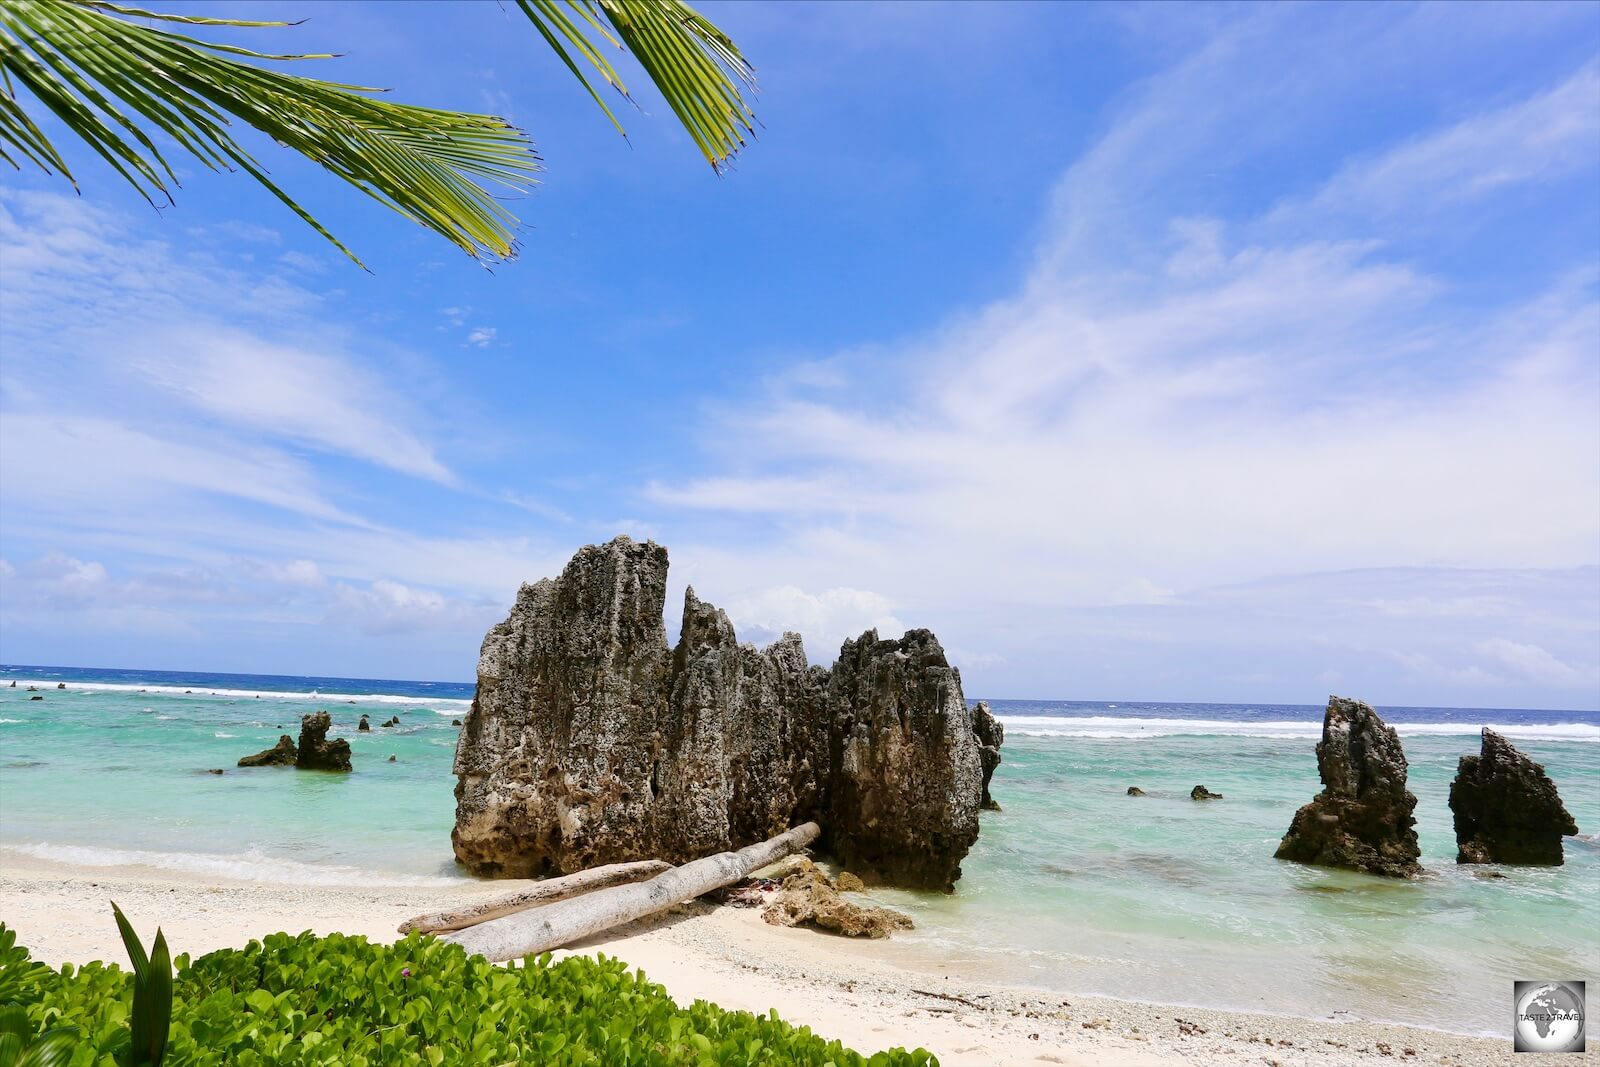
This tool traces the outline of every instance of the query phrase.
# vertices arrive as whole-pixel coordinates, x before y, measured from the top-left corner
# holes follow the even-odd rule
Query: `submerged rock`
[[[1129,786],[1126,791],[1126,795],[1131,796],[1138,797],[1146,795],[1145,791],[1136,786]]]
[[[1420,871],[1420,854],[1413,813],[1417,799],[1406,789],[1407,764],[1398,735],[1364,702],[1331,696],[1325,714],[1322,737],[1316,749],[1323,790],[1309,803],[1298,810],[1276,852],[1277,858],[1324,866],[1347,868],[1393,877],[1411,877]]]
[[[1202,784],[1197,784],[1191,791],[1190,796],[1192,800],[1200,800],[1223,799],[1223,795],[1209,790]]]
[[[1540,765],[1515,748],[1507,739],[1489,728],[1483,728],[1480,754],[1460,756],[1457,775],[1448,794],[1458,846],[1457,864],[1494,863],[1555,866],[1564,864],[1562,836],[1578,834],[1578,826],[1563,804],[1555,785]]]
[[[979,701],[973,710],[973,728],[980,744],[979,750],[982,780],[981,807],[985,810],[1001,811],[1000,805],[992,798],[989,787],[994,772],[1002,761],[1001,752],[1004,736],[1004,726],[994,717],[986,701]]]
[[[240,759],[237,766],[244,767],[279,765],[292,765],[296,763],[298,753],[293,739],[289,735],[285,734],[280,736],[278,743],[273,747]]]
[[[785,926],[810,925],[851,937],[886,938],[896,929],[912,929],[914,924],[908,916],[891,909],[845,900],[824,872],[808,859],[803,860],[785,876],[777,892],[762,910],[762,918],[770,924]]]
[[[769,838],[811,818],[824,828],[820,844],[865,878],[915,887],[949,889],[976,835],[983,782],[982,746],[959,681],[933,634],[923,630],[885,641],[871,631],[844,646],[833,670],[809,666],[800,637],[790,632],[766,649],[740,644],[726,614],[687,590],[679,642],[669,650],[663,622],[668,553],[660,546],[624,538],[578,551],[559,577],[523,586],[507,619],[490,630],[481,649],[474,706],[459,736],[455,763],[457,816],[452,838],[457,857],[476,874],[517,877],[570,872],[605,863],[652,858],[678,863]]]
[[[296,766],[305,769],[347,772],[351,770],[350,747],[347,741],[341,738],[328,740],[326,735],[331,726],[331,718],[328,712],[321,711],[301,717],[302,721]]]

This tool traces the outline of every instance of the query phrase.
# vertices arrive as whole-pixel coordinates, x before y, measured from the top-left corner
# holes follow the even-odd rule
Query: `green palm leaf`
[[[370,96],[377,90],[291,75],[235,59],[296,60],[331,57],[264,54],[129,22],[130,17],[217,26],[280,26],[285,24],[161,15],[93,0],[0,0],[0,157],[17,166],[22,158],[77,183],[65,161],[17,101],[16,87],[24,88],[148,199],[169,199],[178,183],[163,151],[131,116],[135,114],[212,170],[244,170],[352,259],[356,256],[267,176],[266,169],[232,137],[231,120],[239,120],[314,161],[375,199],[485,261],[514,256],[516,220],[490,190],[526,191],[539,164],[526,136],[500,118],[395,103]]]
[[[740,84],[755,90],[754,71],[729,37],[682,0],[518,0],[519,6],[620,131],[622,127],[594,87],[580,72],[566,44],[594,66],[602,78],[629,100],[633,99],[617,70],[604,55],[606,49],[630,50],[713,167],[719,169],[744,146],[746,136],[754,133],[754,114],[740,93]]]
[[[540,163],[526,136],[499,117],[404,105],[372,97],[380,90],[297,76],[259,65],[259,61],[328,60],[328,55],[272,54],[211,42],[130,19],[202,26],[277,28],[291,23],[162,14],[98,0],[0,0],[0,159],[19,169],[25,161],[78,185],[70,167],[18,97],[26,92],[151,202],[169,201],[179,182],[165,154],[174,145],[213,170],[243,170],[359,265],[360,259],[269,177],[266,168],[231,135],[235,120],[252,127],[485,262],[513,257],[517,222],[498,197],[530,190]],[[631,95],[606,52],[632,52],[712,166],[718,170],[743,146],[755,123],[739,85],[754,89],[753,70],[726,35],[681,0],[516,0],[544,39],[617,127],[618,119],[578,67],[580,58],[631,102]]]

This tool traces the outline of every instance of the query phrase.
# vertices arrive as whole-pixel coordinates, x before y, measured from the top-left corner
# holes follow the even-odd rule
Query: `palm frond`
[[[594,86],[579,71],[567,44],[593,66],[603,79],[632,102],[632,98],[619,73],[603,53],[608,49],[625,50],[633,54],[714,169],[719,169],[744,146],[746,136],[754,133],[754,113],[741,94],[740,85],[755,91],[754,71],[730,38],[682,0],[517,0],[519,7],[619,129],[623,129]]]
[[[131,16],[197,25],[261,27],[287,24],[157,14],[95,0],[0,0],[0,157],[18,167],[14,154],[78,184],[62,157],[16,99],[15,85],[23,87],[148,199],[169,199],[178,182],[165,156],[131,112],[213,170],[243,170],[358,264],[356,256],[267,176],[266,168],[234,140],[229,128],[235,118],[300,153],[397,212],[446,238],[482,261],[514,256],[516,220],[490,191],[493,186],[521,193],[533,184],[539,161],[525,135],[500,118],[395,103],[366,96],[378,90],[292,75],[233,59],[295,60],[331,57],[260,53],[129,22]]]

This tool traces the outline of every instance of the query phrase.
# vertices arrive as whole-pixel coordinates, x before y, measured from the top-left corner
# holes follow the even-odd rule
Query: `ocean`
[[[1320,733],[1321,706],[999,700],[990,703],[1006,727],[1004,758],[991,789],[1004,810],[988,814],[953,895],[879,891],[874,897],[912,913],[918,925],[889,948],[908,963],[1048,990],[1294,1015],[1391,1021],[1468,1033],[1507,1033],[1512,980],[1600,978],[1600,712],[1379,707],[1405,743],[1426,873],[1404,883],[1275,861],[1272,853],[1295,810],[1319,790],[1313,746]],[[308,884],[447,883],[463,879],[451,855],[454,725],[470,707],[472,684],[12,666],[0,668],[0,845],[40,858],[97,865],[144,865],[192,873]],[[1447,796],[1458,756],[1477,749],[1477,731],[1487,723],[1545,765],[1580,827],[1561,868],[1458,868]],[[327,709],[354,752],[350,776],[235,768],[236,760],[297,732],[300,714]],[[1219,802],[1190,801],[1195,783],[1225,795]],[[363,711],[373,720],[370,734],[354,729]]]

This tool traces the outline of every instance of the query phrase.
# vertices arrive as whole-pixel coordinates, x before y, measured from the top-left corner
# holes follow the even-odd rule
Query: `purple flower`
[[[410,968],[404,968],[401,972],[401,977],[406,978],[411,977],[411,972]]]

